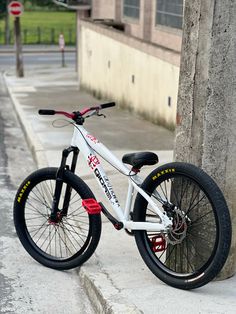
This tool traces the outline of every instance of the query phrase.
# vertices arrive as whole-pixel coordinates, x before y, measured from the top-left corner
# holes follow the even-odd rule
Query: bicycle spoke
[[[39,219],[40,216],[38,214],[36,217],[26,218],[25,220],[27,221]],[[36,215],[35,213],[34,215]],[[32,215],[32,214],[31,213],[31,215]]]
[[[174,246],[172,246],[172,248],[167,257],[166,258],[165,263],[168,261],[174,250]],[[167,248],[170,246],[169,244]]]
[[[29,208],[27,205],[27,209],[31,209],[30,210],[39,214],[42,216],[43,216],[47,215],[45,214],[40,211],[39,210],[39,209],[35,207],[29,202],[28,201],[28,205],[29,205],[33,208]]]
[[[188,209],[189,210],[185,213],[188,214],[202,201],[205,197],[206,199],[206,195],[204,195],[195,205]],[[203,205],[203,206],[207,206],[205,205],[209,204],[209,201]]]
[[[188,253],[187,244],[185,240],[186,246],[186,248],[187,254],[184,253],[184,248],[183,251],[184,256],[185,255],[187,263],[190,267],[193,273],[195,270],[190,261],[188,257]]]
[[[168,202],[167,193],[166,195],[163,189],[161,184],[160,183],[160,188],[166,200],[166,202]]]
[[[156,193],[154,194],[153,194],[147,193],[148,195],[153,197],[154,198],[163,205],[163,203],[164,205],[166,201],[162,199],[162,198],[158,191],[156,190],[153,192]],[[158,194],[158,198],[156,195],[154,195],[157,194]]]
[[[86,228],[84,228],[82,227],[77,225],[73,225],[65,221],[64,220],[63,225],[67,226],[66,225],[71,227],[78,228],[83,231],[87,232],[90,230]]]
[[[29,198],[29,199],[34,201],[35,202],[39,203],[39,204],[44,206],[47,207],[48,207],[48,204],[44,203],[45,202],[40,201],[36,198],[32,197],[32,194]]]
[[[66,220],[73,220],[75,222],[81,223],[87,225],[89,225],[89,222],[87,222],[80,220],[70,218],[69,216],[69,219],[67,215]],[[86,217],[87,219],[87,216],[83,216]]]
[[[39,230],[43,228],[43,226],[44,226],[45,226],[42,232],[39,237],[37,241],[35,243],[37,244],[39,240],[40,240],[44,233],[44,232],[48,226],[46,225],[46,227],[45,225],[47,223],[44,223],[40,229],[36,232],[36,234],[31,238],[35,238],[36,236],[39,232]]]
[[[67,215],[70,216],[74,214],[72,213],[74,213],[80,209],[81,207],[81,211],[79,212],[84,213],[85,212],[84,208],[82,206],[81,204],[81,206],[77,208]],[[77,213],[77,215],[78,215],[78,214]]]
[[[171,186],[171,190],[173,193],[175,197],[177,204],[178,208],[181,209],[181,207],[177,196],[176,191],[174,187],[175,184],[174,183],[172,178],[171,182],[172,182]]]
[[[68,224],[68,226],[69,226],[73,229],[71,230],[67,229],[72,235],[73,232],[78,235],[79,239],[80,237],[83,242],[83,239],[81,237],[82,236],[86,238],[87,237],[83,234],[77,232],[72,225]],[[64,223],[63,224],[64,226]]]
[[[81,246],[81,245],[76,239],[70,230],[66,228],[64,228],[67,232],[68,230],[68,234],[69,232],[71,236],[74,240],[79,246],[80,248]],[[74,244],[70,238],[70,236],[69,238],[67,234],[67,237],[68,239],[75,249],[76,252],[77,250],[77,249],[74,245]],[[75,232],[77,235],[79,234]],[[79,237],[80,239],[80,236]],[[83,239],[82,240],[83,242]]]
[[[45,252],[47,252],[49,245],[50,247],[50,255],[51,253],[51,244],[54,238],[55,234],[55,231],[52,237],[51,236],[51,232],[52,234],[51,229],[51,225],[49,225],[49,234],[47,238],[45,239],[49,238],[50,239],[48,245],[45,250]]]
[[[210,214],[212,214],[212,210],[210,211],[209,211],[200,217],[195,220],[191,222],[191,226],[199,225],[199,223],[197,223],[198,221]],[[208,221],[212,221],[212,218],[208,218],[208,220],[204,220],[204,222]]]
[[[70,202],[70,206],[72,206],[76,203],[81,201],[81,198],[78,198],[80,199],[73,201],[75,202]]]
[[[41,198],[39,198],[36,194],[36,192],[35,194],[33,190],[32,189],[33,194],[42,202],[41,197],[43,200],[45,205],[46,203],[48,208],[49,207],[50,207],[45,198],[44,195],[43,191],[42,191],[39,190],[40,187],[41,189],[42,190],[41,185],[40,183],[39,187],[37,186],[34,188],[36,189],[38,193]]]
[[[194,242],[192,241],[190,237],[192,236],[190,235],[191,236],[187,238],[189,239],[191,243],[193,248],[194,248],[194,250],[198,255],[203,262],[205,262],[205,257],[200,254],[199,252],[200,251],[196,249],[196,246]]]
[[[199,235],[200,234],[197,235],[190,232],[187,233],[192,236],[194,238],[201,239],[199,240],[206,242],[204,243],[213,244],[212,241],[210,241],[206,238]]]

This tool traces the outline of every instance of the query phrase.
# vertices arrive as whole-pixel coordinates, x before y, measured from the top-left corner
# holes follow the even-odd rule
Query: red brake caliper
[[[161,252],[165,250],[166,250],[166,239],[161,235],[156,235],[158,236],[154,236],[151,238],[152,248],[154,252]]]

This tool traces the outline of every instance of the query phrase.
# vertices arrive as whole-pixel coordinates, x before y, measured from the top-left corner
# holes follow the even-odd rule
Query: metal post
[[[17,77],[24,77],[23,62],[22,48],[21,39],[21,32],[20,23],[20,19],[19,17],[15,17],[14,23],[15,37],[16,56],[16,73]]]
[[[10,19],[8,10],[7,9],[5,20],[5,44],[8,45],[10,44]],[[10,2],[10,0],[8,0],[6,1],[6,5],[7,7]]]
[[[62,67],[65,67],[65,62],[64,49],[61,49],[61,54],[62,58],[61,62],[62,60]]]

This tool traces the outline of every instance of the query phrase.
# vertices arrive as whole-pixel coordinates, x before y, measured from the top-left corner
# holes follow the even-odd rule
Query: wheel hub
[[[175,206],[175,208],[173,211],[173,220],[172,229],[169,231],[168,236],[168,242],[174,245],[177,244],[181,243],[186,236],[186,233],[188,225],[187,223],[188,221],[186,214],[177,208]]]
[[[51,216],[53,215],[49,216],[48,221],[49,224],[52,225],[59,225],[62,220],[63,216],[61,211],[59,211],[58,213],[57,211],[56,217]]]

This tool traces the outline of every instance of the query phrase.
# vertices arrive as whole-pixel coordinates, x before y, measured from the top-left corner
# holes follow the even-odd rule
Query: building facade
[[[97,95],[117,101],[121,106],[129,108],[143,115],[154,122],[161,123],[169,127],[174,127],[175,123],[181,46],[182,36],[183,6],[183,0],[92,0],[90,18],[82,19],[78,13],[79,72],[80,84],[93,92]]]

